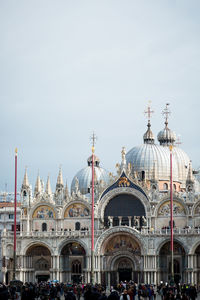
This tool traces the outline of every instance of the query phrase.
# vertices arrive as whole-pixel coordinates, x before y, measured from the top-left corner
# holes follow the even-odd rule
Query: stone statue
[[[147,221],[145,216],[142,216],[141,219],[141,225],[143,226],[147,226]]]

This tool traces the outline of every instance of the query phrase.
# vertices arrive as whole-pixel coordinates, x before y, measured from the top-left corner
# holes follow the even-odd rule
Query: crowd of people
[[[115,286],[111,286],[109,290],[105,286],[98,284],[93,285],[80,283],[81,284],[70,284],[46,282],[34,283],[27,283],[19,285],[15,285],[11,284],[7,286],[3,284],[0,284],[0,300],[18,299],[25,300],[59,300],[63,299],[68,300],[80,300],[81,298],[84,300],[156,300],[157,297],[162,300],[195,300],[197,297],[197,288],[193,285],[179,284],[172,287],[167,284],[162,283],[158,286],[145,284],[137,284],[132,281],[128,282],[121,282]]]

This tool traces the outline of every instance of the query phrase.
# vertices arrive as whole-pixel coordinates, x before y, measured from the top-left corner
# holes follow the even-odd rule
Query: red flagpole
[[[93,144],[92,151],[92,205],[91,222],[91,254],[91,283],[94,284],[94,146]]]
[[[173,235],[173,202],[173,184],[172,167],[172,146],[170,146],[170,219],[171,227],[170,225],[171,235],[171,268],[171,281],[173,285],[174,279],[174,257],[173,259],[174,253],[173,254],[174,250]]]
[[[15,280],[16,272],[16,219],[17,203],[17,147],[15,150],[15,186],[14,203],[14,248],[13,265],[13,280]]]

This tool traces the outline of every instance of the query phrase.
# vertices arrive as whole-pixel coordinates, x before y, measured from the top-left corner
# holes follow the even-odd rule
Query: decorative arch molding
[[[36,219],[32,217],[34,216],[33,215],[36,210],[41,206],[47,206],[51,208],[55,214],[55,218],[52,218],[52,220],[58,219],[58,214],[56,209],[53,204],[52,204],[48,202],[42,202],[38,203],[34,206],[31,208],[30,213],[30,220]],[[41,220],[45,220],[43,219],[41,218]]]
[[[163,246],[168,242],[170,242],[170,238],[164,238],[163,236],[163,238],[156,250],[156,255],[160,256],[159,255],[160,251]],[[175,238],[174,241],[175,242],[179,243],[183,248],[185,251],[185,255],[188,255],[189,249],[182,239],[180,238]]]
[[[158,202],[160,203],[156,205],[155,210],[155,216],[158,217],[158,214],[160,209],[163,204],[169,201],[170,201],[170,197],[169,195],[167,196],[164,198],[163,198],[161,202]],[[185,215],[188,215],[189,213],[188,207],[186,205],[183,201],[182,199],[178,198],[173,195],[173,202],[175,201],[181,205],[184,209],[185,211]]]
[[[140,270],[140,269],[142,270],[140,261],[135,256],[131,256],[129,252],[128,251],[123,253],[118,253],[113,257],[111,257],[110,266],[110,271],[114,271],[116,270],[115,267],[117,261],[121,259],[119,258],[125,258],[129,259],[132,263],[134,269],[136,270]]]
[[[57,254],[55,255],[61,255],[62,248],[63,249],[67,244],[71,243],[75,242],[73,243],[77,243],[79,244],[84,248],[86,257],[88,254],[89,256],[89,250],[87,246],[82,240],[78,240],[73,238],[69,238],[69,239],[63,241],[58,245],[57,250]]]
[[[193,244],[190,249],[189,248],[188,254],[194,255],[196,250],[200,244],[200,242],[199,238],[196,238],[194,242],[193,243]]]
[[[200,200],[194,204],[192,210],[192,216],[199,215],[200,215]],[[198,212],[196,211],[198,208]]]
[[[97,255],[101,255],[101,249],[104,243],[106,243],[106,241],[113,237],[114,234],[123,234],[123,233],[127,234],[137,241],[138,245],[139,244],[141,252],[141,256],[147,254],[148,248],[147,241],[142,237],[138,231],[133,228],[129,227],[116,227],[118,226],[107,229],[109,230],[104,231],[102,235],[97,239],[95,247],[95,254]]]
[[[91,213],[91,208],[88,202],[80,200],[74,200],[76,201],[72,201],[66,204],[62,211],[62,218],[64,219],[66,218],[65,214],[70,207],[71,206],[75,206],[73,207],[77,206],[84,208],[84,207],[86,208],[88,212],[88,216],[86,215],[82,217],[90,217]],[[77,216],[80,217],[82,216]]]
[[[116,188],[109,191],[103,196],[98,205],[97,215],[100,216],[101,220],[103,220],[104,216],[105,209],[111,199],[112,199],[116,196],[122,194],[127,194],[132,195],[139,199],[142,203],[144,207],[144,208],[147,218],[148,216],[149,218],[151,209],[150,208],[150,204],[146,197],[139,191],[133,188],[127,187],[119,187],[121,188]]]
[[[69,202],[63,207],[61,216],[64,220],[64,216],[66,211],[71,205],[76,204],[82,205],[86,207],[89,211],[89,215],[91,215],[91,209],[90,205],[87,201],[83,200],[74,200]]]
[[[53,251],[53,250],[49,244],[45,242],[41,242],[40,240],[35,240],[37,241],[34,241],[30,243],[27,245],[26,246],[24,249],[22,248],[23,250],[22,255],[26,255],[27,251],[30,247],[38,246],[42,246],[47,248],[50,252],[51,256],[55,255]]]

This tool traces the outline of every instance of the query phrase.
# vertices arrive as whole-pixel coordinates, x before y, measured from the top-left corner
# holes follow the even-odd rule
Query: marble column
[[[108,277],[108,281],[107,284],[110,290],[110,272],[107,273]]]

